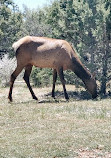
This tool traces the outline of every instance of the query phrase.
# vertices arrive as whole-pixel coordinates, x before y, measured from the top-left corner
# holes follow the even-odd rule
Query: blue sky
[[[23,10],[23,4],[25,4],[28,8],[33,9],[35,9],[39,7],[39,8],[49,4],[51,3],[51,0],[13,0],[14,3],[17,4],[20,10]]]

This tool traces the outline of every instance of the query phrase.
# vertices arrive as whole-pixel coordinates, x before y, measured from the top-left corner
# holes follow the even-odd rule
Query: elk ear
[[[96,77],[96,72],[93,72],[92,74],[92,78],[95,79]]]

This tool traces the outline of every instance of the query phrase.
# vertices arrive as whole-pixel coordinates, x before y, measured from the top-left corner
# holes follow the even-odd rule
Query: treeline
[[[96,72],[96,77],[98,81],[99,89],[101,94],[106,94],[107,91],[110,91],[111,85],[110,81],[111,79],[111,0],[92,0],[94,1],[88,0],[54,0],[51,5],[45,6],[41,9],[31,10],[24,5],[24,11],[20,13],[18,6],[14,4],[14,1],[10,0],[1,0],[0,3],[0,46],[0,57],[3,58],[3,54],[8,54],[12,58],[14,57],[14,53],[12,50],[12,43],[25,35],[44,36],[55,38],[64,39],[68,41],[74,48],[78,54],[82,62],[89,68],[91,72]],[[35,69],[34,67],[32,74],[32,79],[35,84],[41,86],[51,84],[52,80],[52,71],[48,69]],[[71,84],[76,84],[76,86],[81,84],[80,80],[71,72],[65,72],[66,83]]]

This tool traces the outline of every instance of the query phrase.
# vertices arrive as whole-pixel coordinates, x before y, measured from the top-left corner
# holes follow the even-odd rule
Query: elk
[[[66,70],[70,69],[71,70],[82,80],[85,85],[85,86],[88,91],[92,96],[92,98],[96,98],[97,96],[97,85],[94,77],[93,76],[85,67],[81,62],[79,58],[76,53],[72,47],[67,41],[58,39],[54,39],[45,37],[25,36],[16,42],[11,46],[13,47],[16,54],[17,62],[17,66],[15,70],[12,74],[10,80],[10,88],[8,97],[11,102],[12,100],[12,93],[14,81],[22,70],[25,69],[25,71],[23,79],[24,79],[31,94],[33,99],[38,100],[38,99],[35,95],[30,84],[29,78],[32,68],[33,65],[37,67],[44,68],[53,68],[53,80],[52,93],[52,97],[55,98],[55,85],[57,77],[57,73],[59,76],[63,87],[65,99],[68,100],[69,98],[66,90],[65,83],[64,75],[63,71]]]

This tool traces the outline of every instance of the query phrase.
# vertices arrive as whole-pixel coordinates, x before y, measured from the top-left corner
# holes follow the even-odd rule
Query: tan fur
[[[22,54],[22,57],[25,56],[23,57],[27,56],[26,59],[29,55],[30,60],[29,63],[35,66],[43,68],[47,67],[50,68],[56,68],[62,66],[64,70],[69,69],[71,65],[69,65],[69,61],[71,60],[71,56],[73,52],[70,46],[66,41],[53,39],[38,37],[34,37],[26,36],[13,44],[13,47],[15,51],[19,48],[21,47],[20,54],[21,54],[20,57],[18,54],[17,59],[21,58],[21,56]],[[25,58],[21,59],[24,60]],[[61,59],[62,57],[62,61]],[[24,64],[24,61],[23,62]]]
[[[31,68],[34,64],[34,66],[42,68],[53,68],[55,73],[57,72],[59,75],[64,88],[65,98],[68,98],[67,95],[65,87],[65,83],[62,70],[66,70],[69,69],[75,72],[78,77],[81,78],[84,83],[85,83],[86,87],[88,90],[92,95],[96,95],[96,84],[95,80],[91,78],[91,74],[84,66],[81,62],[77,55],[73,49],[68,42],[64,40],[48,38],[44,37],[27,36],[22,38],[13,44],[12,46],[16,52],[17,62],[17,67],[15,71],[12,75],[13,76],[16,78],[23,68],[26,68],[30,65]],[[31,86],[28,83],[29,87]],[[32,96],[33,95],[32,93],[34,92],[31,92]],[[25,71],[28,72],[28,71],[29,70]],[[90,85],[91,83],[91,87]]]
[[[30,36],[25,36],[27,37],[22,38],[16,42],[14,42],[12,46],[15,52],[16,52],[16,51],[22,44],[30,39]]]

